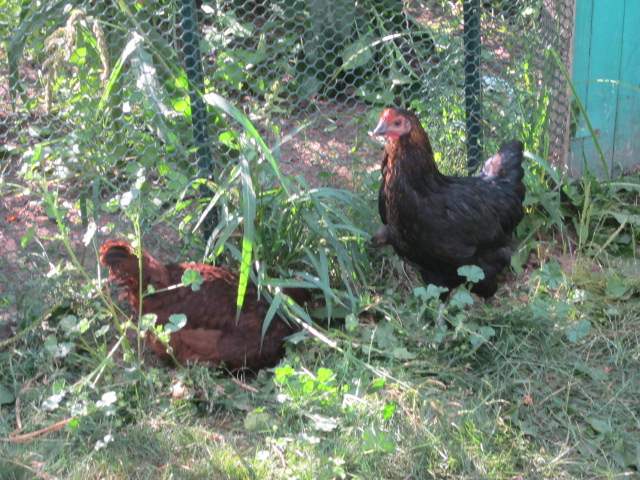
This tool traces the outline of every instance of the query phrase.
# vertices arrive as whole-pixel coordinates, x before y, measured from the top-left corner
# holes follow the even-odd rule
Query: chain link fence
[[[139,231],[154,251],[165,249],[165,260],[183,256],[198,231],[218,233],[238,227],[231,199],[205,214],[209,198],[232,187],[228,180],[243,159],[256,164],[276,164],[282,173],[297,177],[300,185],[347,188],[363,199],[373,222],[381,145],[367,135],[384,105],[397,105],[417,111],[427,128],[444,171],[464,174],[472,157],[487,157],[504,139],[522,138],[529,149],[560,163],[566,154],[570,119],[568,89],[552,50],[566,66],[570,62],[573,2],[569,0],[404,1],[299,0],[207,2],[162,0],[25,2],[9,0],[0,2],[0,148],[2,183],[0,293],[5,309],[31,295],[29,290],[65,267],[59,260],[81,250],[89,232],[105,237]],[[278,176],[251,171],[265,192],[279,187]]]

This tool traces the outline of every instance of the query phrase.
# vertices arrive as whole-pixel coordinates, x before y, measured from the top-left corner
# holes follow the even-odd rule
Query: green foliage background
[[[195,94],[205,103],[210,164],[198,161],[179,3],[167,0],[120,2],[0,0],[1,89],[0,140],[4,255],[0,262],[0,409],[0,469],[6,478],[627,478],[638,470],[638,268],[636,238],[638,215],[638,174],[619,179],[565,178],[556,162],[559,133],[570,129],[563,67],[569,2],[556,2],[551,37],[545,1],[486,2],[482,5],[483,133],[487,154],[506,138],[519,137],[527,144],[527,215],[518,230],[518,248],[497,305],[479,305],[463,285],[447,307],[448,330],[432,325],[439,306],[437,288],[420,284],[391,252],[370,252],[365,244],[377,225],[376,201],[380,145],[366,136],[384,105],[398,104],[418,111],[432,139],[443,172],[466,174],[463,48],[461,2],[318,2],[314,0],[203,2],[198,11],[205,86]],[[209,367],[160,365],[142,350],[139,324],[111,293],[95,258],[103,240],[116,234],[140,242],[162,260],[212,261],[233,266],[293,322],[315,322],[316,335],[296,334],[280,367],[239,381]],[[289,305],[279,292],[283,286],[312,287],[318,301],[309,311]],[[464,273],[471,283],[478,274],[469,268]]]

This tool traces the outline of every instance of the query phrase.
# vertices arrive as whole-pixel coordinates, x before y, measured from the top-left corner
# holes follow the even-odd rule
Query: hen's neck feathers
[[[401,170],[409,174],[419,176],[438,177],[442,176],[438,169],[434,159],[433,152],[428,136],[415,115],[409,113],[408,117],[411,124],[411,131],[397,139],[392,141],[387,144],[387,151],[391,165],[388,167]]]

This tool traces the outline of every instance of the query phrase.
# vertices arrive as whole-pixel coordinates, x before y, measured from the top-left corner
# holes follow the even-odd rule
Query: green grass
[[[282,366],[246,380],[247,389],[214,369],[202,366],[174,370],[145,356],[141,365],[135,356],[115,358],[97,377],[87,380],[118,335],[113,329],[105,336],[109,339],[101,350],[99,337],[85,339],[96,350],[82,349],[77,337],[72,353],[54,360],[42,343],[51,332],[63,340],[62,314],[52,316],[2,354],[2,386],[19,396],[22,433],[33,432],[67,418],[76,418],[71,424],[25,445],[5,441],[16,427],[17,403],[4,403],[0,426],[2,478],[137,479],[202,478],[256,479],[379,478],[557,479],[630,478],[639,466],[637,443],[640,427],[640,397],[638,280],[631,280],[631,290],[624,292],[608,287],[617,270],[596,270],[584,258],[568,274],[533,275],[515,282],[500,294],[501,307],[477,306],[455,314],[460,322],[445,341],[438,341],[437,331],[418,297],[390,293],[383,298],[394,318],[376,318],[377,327],[365,322],[342,334],[339,327],[328,334],[341,347],[337,350],[312,338],[290,347]],[[491,327],[493,335],[481,343],[471,341],[478,327]],[[91,304],[80,311],[95,317],[94,329],[100,325],[99,308]],[[626,268],[638,268],[637,260],[626,260]],[[55,393],[64,393],[59,403],[50,403]]]
[[[307,274],[320,298],[333,300],[333,311],[346,315],[345,321],[317,322],[330,341],[309,338],[290,344],[282,365],[239,383],[214,368],[196,365],[172,369],[140,349],[137,326],[118,307],[117,297],[97,281],[95,237],[84,252],[72,247],[73,226],[53,196],[41,192],[56,232],[42,244],[37,236],[27,240],[19,275],[34,271],[21,290],[8,292],[2,303],[4,316],[0,348],[0,468],[4,478],[132,479],[322,479],[347,478],[370,479],[632,479],[640,465],[640,359],[640,263],[636,255],[638,175],[601,184],[588,177],[578,183],[563,179],[535,156],[529,165],[526,220],[519,231],[518,272],[511,272],[494,305],[455,306],[468,300],[464,287],[454,294],[447,310],[449,329],[435,328],[436,296],[411,276],[391,252],[368,252],[354,227],[373,215],[362,200],[346,192],[291,183],[295,196],[263,187],[252,199],[259,198],[255,238],[261,240],[254,252],[265,264],[279,266],[284,279]],[[227,196],[219,197],[229,216],[241,208],[243,185],[230,178]],[[227,228],[225,241],[212,247],[232,252],[226,257],[237,266],[241,260],[240,244]],[[139,237],[149,239],[138,222],[139,212],[131,207],[130,224]],[[46,435],[27,435],[66,422]],[[11,434],[27,436],[28,443],[17,443]],[[319,218],[328,223],[325,232],[317,229]]]
[[[255,203],[254,255],[263,263],[257,278],[267,282],[307,280],[345,321],[318,321],[329,341],[309,337],[290,346],[281,366],[239,383],[215,368],[195,365],[171,369],[141,350],[137,328],[98,278],[95,237],[84,252],[71,244],[76,228],[46,185],[39,191],[54,232],[43,243],[36,234],[27,240],[19,272],[34,271],[29,280],[4,297],[0,350],[0,469],[3,478],[128,479],[338,479],[612,479],[633,478],[640,466],[640,341],[640,266],[636,249],[639,181],[637,175],[601,184],[588,177],[579,182],[563,179],[538,157],[532,156],[527,175],[527,216],[520,229],[516,267],[497,296],[496,305],[464,304],[469,298],[463,288],[453,295],[447,314],[451,326],[446,330],[433,326],[438,299],[410,275],[391,252],[367,252],[359,229],[374,217],[375,200],[330,188],[312,188],[301,182],[286,184],[295,194],[268,186],[270,164],[246,163],[218,199],[231,223],[222,223],[224,239],[211,246],[235,266],[244,258],[235,231],[240,227],[236,214],[248,198]],[[139,221],[144,205],[133,202],[127,212],[131,229],[146,242],[155,230]],[[27,435],[58,425],[46,435]],[[264,175],[268,181],[247,183]],[[194,242],[189,249],[206,248]],[[243,193],[255,187],[254,196]]]
[[[231,100],[232,84],[255,84],[265,76],[250,69],[238,69],[236,82],[223,78],[230,69],[217,69],[210,88],[227,97],[206,96],[212,117],[212,136],[221,139],[213,155],[229,162],[218,170],[218,184],[203,182],[216,193],[208,206],[200,203],[197,170],[187,159],[191,150],[190,113],[170,118],[152,113],[155,107],[183,104],[185,79],[173,50],[143,9],[133,13],[123,2],[105,23],[98,16],[80,17],[65,27],[85,55],[70,58],[85,75],[80,83],[61,69],[47,71],[55,83],[52,116],[31,115],[39,101],[25,105],[24,146],[7,153],[0,192],[8,203],[26,191],[44,213],[29,219],[41,228],[26,231],[20,259],[0,258],[0,474],[1,479],[474,479],[624,479],[637,477],[640,466],[640,269],[636,240],[639,225],[639,175],[602,182],[587,175],[580,182],[565,178],[548,164],[543,151],[548,92],[525,80],[516,103],[522,115],[490,120],[500,141],[507,130],[527,140],[527,215],[517,231],[520,244],[507,283],[498,293],[496,305],[449,306],[450,329],[434,327],[438,301],[390,252],[371,252],[363,245],[378,223],[375,209],[378,174],[358,174],[354,192],[309,185],[280,175],[277,156],[260,137],[272,127],[264,120],[260,133]],[[175,368],[161,363],[141,349],[136,324],[99,279],[96,254],[97,238],[87,234],[92,219],[109,232],[137,238],[167,259],[214,258],[242,269],[242,275],[267,287],[304,281],[328,304],[318,324],[329,341],[309,337],[290,345],[281,366],[238,382],[214,368],[197,365]],[[445,170],[463,170],[460,94],[458,85],[445,83],[412,104],[423,113]],[[60,32],[50,17],[65,18],[66,4],[58,3],[53,12],[36,10],[30,16],[14,15],[18,29],[7,58],[15,82],[21,57]],[[158,95],[147,95],[136,86],[142,72],[133,67],[112,69],[106,88],[98,79],[103,53],[94,36],[124,39],[128,30],[142,31],[146,43],[110,44],[112,58],[123,60],[135,53],[140,62],[156,58]],[[207,207],[217,207],[220,220],[212,243],[204,247],[199,230]],[[265,118],[278,114],[278,105],[297,108],[274,83],[272,111],[265,107]],[[365,170],[371,163],[359,147],[352,148],[353,170]],[[537,75],[528,62],[519,62],[513,77]],[[377,113],[377,106],[362,116],[362,136]],[[7,215],[33,214],[25,202]],[[282,71],[289,69],[287,54],[277,57]],[[469,298],[462,288],[453,296],[461,304]],[[308,312],[288,311],[290,317],[305,318]],[[123,115],[124,98],[133,111]],[[498,117],[502,109],[487,109]],[[47,434],[31,435],[56,426]]]

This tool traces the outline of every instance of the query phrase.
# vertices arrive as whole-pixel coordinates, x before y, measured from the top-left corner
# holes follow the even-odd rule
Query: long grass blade
[[[574,98],[584,118],[587,128],[597,150],[602,167],[606,175],[606,180],[611,181],[610,172],[604,154],[594,129],[591,123],[587,112],[577,92],[569,74],[563,64],[559,56],[555,50],[551,47],[550,51],[572,92]]]
[[[238,109],[224,98],[216,93],[209,93],[204,96],[205,102],[220,109],[231,116],[242,125],[245,130],[256,143],[272,167],[274,172],[285,191],[290,192],[290,185],[288,180],[281,173],[277,163],[270,150],[259,133],[247,117]]]

